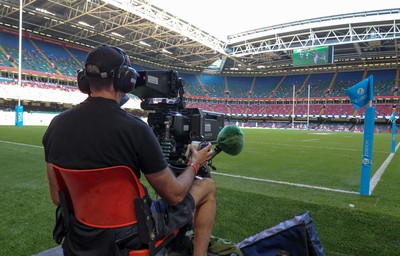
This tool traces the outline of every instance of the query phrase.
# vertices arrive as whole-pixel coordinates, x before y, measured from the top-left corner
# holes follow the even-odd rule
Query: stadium
[[[95,47],[105,44],[119,47],[127,52],[136,71],[176,70],[184,81],[184,96],[187,108],[197,108],[224,116],[225,124],[240,127],[245,135],[245,144],[242,152],[235,157],[222,153],[213,160],[212,177],[218,189],[218,210],[213,235],[238,243],[244,239],[305,211],[311,212],[322,244],[327,255],[399,255],[400,249],[400,188],[398,142],[395,135],[400,129],[396,109],[400,104],[399,86],[400,8],[377,9],[319,16],[260,27],[231,34],[223,39],[203,29],[166,9],[144,0],[120,1],[116,0],[66,1],[24,0],[21,21],[20,2],[13,0],[0,1],[0,88],[1,216],[0,255],[33,255],[57,246],[52,237],[55,208],[50,199],[41,140],[46,129],[53,117],[85,100],[86,96],[77,89],[76,71],[81,69],[88,52]],[[374,77],[372,104],[376,110],[373,122],[374,144],[369,196],[361,195],[359,191],[366,115],[366,106],[356,110],[345,90],[371,76]],[[122,108],[146,121],[151,110],[142,109],[140,97],[132,93],[128,102]],[[16,126],[16,113],[18,105],[23,107],[23,125]]]

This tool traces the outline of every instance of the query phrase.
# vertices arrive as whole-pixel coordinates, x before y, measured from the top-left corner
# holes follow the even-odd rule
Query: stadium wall
[[[23,124],[28,126],[33,125],[48,126],[51,121],[58,113],[34,113],[24,112],[23,115]],[[0,125],[15,125],[15,111],[4,111],[0,110]]]

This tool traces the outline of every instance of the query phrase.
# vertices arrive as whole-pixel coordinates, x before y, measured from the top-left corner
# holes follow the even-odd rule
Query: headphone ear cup
[[[77,76],[77,81],[79,90],[83,93],[90,95],[90,89],[89,82],[86,77],[85,75],[85,71],[83,70],[79,70]]]
[[[125,93],[132,91],[136,83],[138,76],[138,75],[137,71],[133,68],[127,65],[124,65],[119,68],[119,72],[114,76],[114,86],[116,90]]]

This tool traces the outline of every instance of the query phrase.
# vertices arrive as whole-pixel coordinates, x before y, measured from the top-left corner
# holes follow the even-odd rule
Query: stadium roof
[[[137,64],[168,69],[172,68],[189,72],[207,72],[241,74],[272,74],[286,72],[324,71],[384,68],[397,67],[400,47],[400,7],[381,10],[367,10],[359,7],[357,12],[320,16],[324,9],[307,19],[289,21],[278,24],[268,22],[263,19],[276,11],[271,7],[262,18],[258,16],[260,21],[259,25],[245,31],[237,31],[225,38],[212,29],[225,26],[240,29],[238,25],[232,25],[233,20],[221,16],[213,17],[213,11],[206,12],[198,6],[202,1],[195,6],[188,5],[191,9],[187,15],[177,13],[178,8],[163,7],[160,1],[153,0],[159,7],[152,5],[152,1],[139,0],[23,0],[23,28],[25,32],[39,35],[89,48],[104,44],[114,45],[123,48]],[[296,67],[292,66],[293,52],[297,49],[316,46],[334,46],[334,63],[315,67]],[[0,26],[17,30],[19,26],[19,0],[3,0],[0,4]],[[199,12],[203,14],[203,20],[212,21],[213,27],[206,27],[198,21],[188,21],[189,17]],[[228,13],[238,20],[238,15],[215,5],[208,7],[218,9],[222,13]],[[261,14],[255,10],[261,6],[252,5],[253,9],[248,11],[240,6],[235,7],[246,12],[254,12],[254,17]],[[303,6],[304,10],[309,11],[309,16],[314,14],[315,6]],[[279,7],[282,16],[289,11],[288,7]],[[187,1],[175,2],[170,5],[176,7]],[[247,24],[246,18],[240,16],[243,24]],[[326,6],[327,11],[333,7]],[[233,31],[226,28],[226,32]]]
[[[147,1],[185,20],[225,41],[229,35],[240,33],[246,31],[258,29],[265,27],[315,18],[360,12],[367,12],[377,10],[400,8],[400,4],[398,0],[392,0],[378,1],[374,0],[352,1],[341,0],[331,1],[312,0],[290,1],[280,5],[263,0],[248,0],[245,2],[226,0],[151,0]]]

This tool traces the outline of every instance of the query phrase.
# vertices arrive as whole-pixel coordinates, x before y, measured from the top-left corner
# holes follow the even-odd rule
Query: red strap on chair
[[[149,256],[150,254],[150,253],[149,249],[141,249],[137,250],[133,250],[129,252],[129,256]],[[172,238],[177,236],[179,232],[179,230],[175,230],[174,232],[160,240],[158,240],[155,244],[155,246],[156,248],[166,242],[166,240],[172,239]]]

